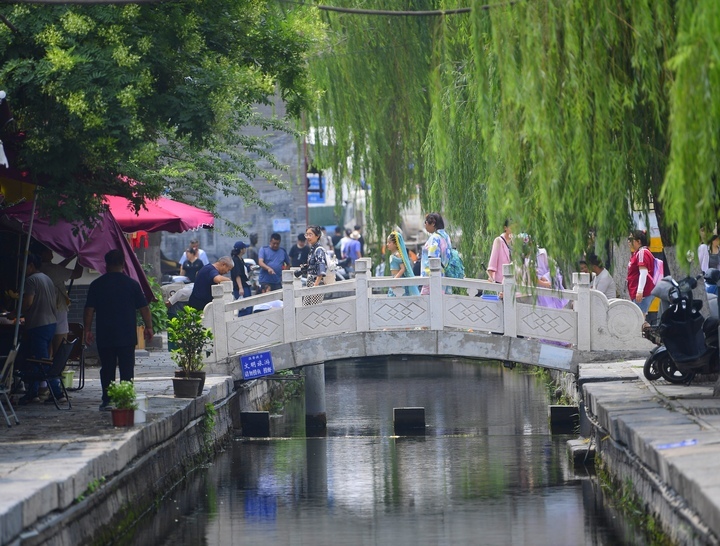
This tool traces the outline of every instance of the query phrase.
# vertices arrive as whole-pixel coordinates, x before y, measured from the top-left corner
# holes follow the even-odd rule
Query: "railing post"
[[[577,273],[573,273],[573,283],[577,292],[576,310],[577,316],[577,346],[579,350],[587,351],[591,350],[591,314],[590,275],[587,273],[579,273],[579,282],[576,278]]]
[[[214,339],[213,343],[216,362],[224,361],[228,356],[228,345],[227,326],[225,320],[225,291],[226,285],[231,292],[232,288],[232,283],[228,282],[222,282],[222,283],[211,286],[213,299],[210,308],[212,319],[212,328]]]
[[[511,264],[503,264],[503,308],[504,336],[517,337],[517,323],[516,300],[516,291],[514,271],[514,266]]]
[[[443,330],[444,319],[443,296],[444,293],[441,281],[441,262],[440,258],[429,258],[430,272],[430,292],[429,296],[430,322],[430,330]]]
[[[355,261],[356,304],[356,316],[357,332],[364,332],[369,331],[369,298],[371,294],[368,284],[368,279],[371,273],[371,258],[361,258]]]
[[[295,319],[295,290],[294,286],[295,280],[294,269],[292,270],[286,270],[282,271],[283,312],[283,330],[285,343],[296,341],[297,331]]]

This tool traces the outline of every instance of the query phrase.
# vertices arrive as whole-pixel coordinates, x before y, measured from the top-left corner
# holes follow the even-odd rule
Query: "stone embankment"
[[[631,489],[638,502],[643,506],[643,519],[647,522],[654,520],[674,544],[720,544],[720,421],[720,399],[712,397],[714,382],[708,381],[684,385],[673,385],[663,380],[650,382],[642,375],[643,360],[614,363],[580,364],[577,380],[568,374],[554,374],[568,395],[580,402],[580,432],[595,450],[596,462],[617,486],[616,490]]]
[[[0,545],[45,544],[72,545],[109,542],[114,533],[152,507],[157,499],[229,437],[239,420],[239,409],[255,410],[267,395],[267,382],[249,383],[237,392],[231,376],[208,375],[202,396],[196,399],[177,399],[173,397],[172,383],[175,367],[165,350],[136,359],[136,390],[148,396],[147,422],[128,428],[112,427],[110,413],[98,411],[101,390],[97,368],[88,368],[85,388],[71,393],[72,410],[59,412],[52,404],[33,404],[16,408],[21,424],[7,428],[0,423]]]

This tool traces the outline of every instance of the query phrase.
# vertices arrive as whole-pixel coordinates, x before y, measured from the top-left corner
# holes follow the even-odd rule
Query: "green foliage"
[[[167,308],[164,302],[161,286],[155,277],[147,275],[148,282],[155,296],[155,301],[149,303],[149,309],[151,314],[153,329],[153,333],[157,334],[163,331],[167,328],[168,318]],[[137,325],[141,326],[144,324],[139,313],[137,313]],[[150,267],[142,266],[147,274]]]
[[[672,244],[676,228],[679,253],[696,248],[699,223],[714,225],[718,218],[717,176],[720,158],[720,95],[712,91],[720,85],[720,3],[713,0],[614,0],[543,0],[500,4],[456,16],[408,18],[327,14],[328,44],[325,53],[310,60],[310,72],[324,89],[315,125],[334,128],[332,145],[318,147],[316,160],[338,172],[337,183],[364,176],[372,186],[372,212],[380,232],[398,221],[401,208],[419,191],[425,210],[439,209],[447,218],[450,231],[462,230],[461,250],[469,270],[476,273],[489,254],[490,243],[508,217],[515,221],[516,231],[526,231],[560,261],[575,261],[592,243],[587,234],[594,232],[599,255],[606,241],[619,241],[630,230],[632,209],[647,211],[652,200],[666,244]],[[468,5],[460,0],[413,1],[408,9],[447,9]],[[345,6],[387,9],[383,0],[346,1]],[[347,173],[349,157],[354,172]]]
[[[202,354],[204,350],[209,354],[209,348],[213,339],[212,331],[202,325],[202,312],[188,306],[179,311],[177,315],[168,321],[168,341],[176,347],[172,352],[171,357],[186,374],[193,371],[200,371],[203,367]]]
[[[401,208],[418,194],[418,183],[422,189],[424,165],[422,158],[422,149],[430,116],[428,94],[434,26],[432,18],[366,17],[325,12],[324,16],[327,32],[321,53],[309,61],[309,73],[319,89],[323,90],[319,97],[319,114],[312,121],[316,127],[331,128],[331,145],[315,147],[314,164],[321,168],[332,168],[334,180],[338,187],[348,183],[359,189],[362,177],[371,185],[370,205],[378,240],[395,224],[399,224]],[[388,3],[383,0],[367,0],[362,3],[363,8],[385,9]],[[415,9],[432,8],[432,0],[413,1]],[[349,157],[353,166],[349,170]],[[336,193],[341,200],[342,191]]]
[[[133,381],[112,382],[108,387],[108,395],[112,406],[117,409],[137,409],[138,405],[136,401],[136,393]]]
[[[259,178],[278,183],[266,167],[282,167],[269,153],[264,137],[239,135],[242,127],[253,127],[255,136],[262,131],[295,132],[287,120],[260,116],[254,105],[268,103],[277,92],[282,96],[292,117],[311,104],[310,81],[303,71],[303,61],[316,40],[316,11],[306,6],[288,6],[269,0],[190,0],[186,2],[116,5],[52,5],[4,4],[0,14],[10,25],[0,25],[0,76],[16,121],[13,129],[24,132],[24,140],[5,134],[1,136],[16,168],[25,169],[45,184],[41,196],[45,211],[55,217],[88,220],[100,210],[99,196],[110,193],[130,197],[138,208],[144,199],[164,194],[216,212],[216,192],[242,196],[248,204],[260,203],[260,197],[246,181]],[[117,177],[121,173],[142,182],[132,187]]]
[[[106,477],[100,477],[100,478],[92,480],[88,485],[87,489],[79,496],[75,500],[78,502],[84,501],[87,496],[92,494],[98,490],[104,485],[106,481]]]

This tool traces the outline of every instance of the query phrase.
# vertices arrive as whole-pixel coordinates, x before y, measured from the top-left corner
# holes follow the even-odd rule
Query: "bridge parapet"
[[[333,338],[350,333],[379,332],[405,330],[458,331],[485,336],[491,334],[540,340],[582,351],[615,351],[625,349],[641,350],[652,346],[640,336],[643,317],[638,307],[627,300],[607,300],[604,294],[591,289],[588,274],[573,274],[573,289],[560,291],[516,284],[512,265],[503,265],[503,284],[477,279],[455,279],[441,276],[440,259],[430,258],[430,277],[411,278],[371,277],[371,259],[364,258],[356,261],[356,275],[354,279],[308,288],[303,287],[292,270],[282,272],[282,290],[233,301],[228,282],[213,287],[213,301],[204,309],[204,322],[215,334],[213,353],[205,360],[209,363],[221,363],[232,357],[279,345],[320,338]],[[426,295],[399,297],[389,297],[386,292],[388,287],[399,288],[406,286],[428,286],[430,293]],[[239,317],[238,310],[277,300],[282,300],[282,306]],[[537,305],[539,295],[567,301],[567,307],[558,309]],[[321,293],[327,297],[321,304],[305,305],[304,297]]]

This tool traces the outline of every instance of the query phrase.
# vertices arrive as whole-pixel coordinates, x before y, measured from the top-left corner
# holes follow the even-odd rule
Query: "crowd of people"
[[[212,300],[212,286],[231,281],[234,299],[249,297],[252,293],[246,256],[252,252],[258,268],[261,293],[282,289],[282,271],[291,267],[299,268],[298,274],[306,277],[306,287],[321,286],[332,282],[337,262],[352,276],[356,261],[363,256],[365,246],[360,225],[353,230],[337,228],[331,238],[322,226],[309,226],[288,252],[281,245],[281,235],[272,233],[267,245],[256,249],[257,237],[248,244],[243,241],[235,242],[228,256],[223,256],[211,263],[196,239],[192,239],[180,258],[181,272],[190,282],[165,301],[171,316],[186,305],[202,311]],[[119,370],[121,380],[132,380],[137,339],[137,314],[143,318],[146,339],[153,336],[151,312],[139,284],[123,273],[124,256],[121,250],[112,250],[105,255],[106,273],[90,284],[84,308],[85,343],[96,343],[101,366],[102,410],[109,407],[107,388]],[[38,247],[28,256],[25,290],[21,308],[25,333],[23,351],[26,359],[48,359],[68,335],[67,315],[69,299],[65,284],[69,279],[79,277],[83,270],[78,264],[72,269],[67,268],[71,258],[54,265],[49,249]],[[494,239],[486,271],[488,280],[498,284],[503,282],[503,265],[522,260],[524,281],[539,287],[560,290],[564,289],[562,273],[545,249],[534,243],[529,235],[521,233],[514,237],[511,221],[505,221],[502,232]],[[451,261],[452,243],[441,214],[433,212],[425,215],[424,224],[428,236],[419,255],[407,248],[402,232],[396,229],[387,236],[385,248],[389,254],[389,274],[395,279],[430,276],[430,258],[439,258],[443,271]],[[627,239],[631,254],[627,271],[627,286],[629,295],[645,315],[652,301],[656,261],[648,247],[646,233],[635,230]],[[608,299],[618,296],[615,282],[598,255],[590,253],[578,263],[578,269],[591,275],[592,288],[604,293]],[[52,389],[55,398],[61,401],[64,396],[57,380],[45,386],[36,381],[27,381],[20,405],[40,401],[41,388]],[[703,268],[718,266],[720,252],[720,238],[713,234],[698,252]],[[387,290],[390,297],[412,296],[429,293],[429,285],[402,284]],[[569,302],[559,297],[542,295],[537,298],[538,305],[559,308],[567,306]],[[279,299],[242,309],[240,315],[281,307],[283,302]],[[323,301],[323,293],[317,293],[303,297],[303,305],[314,305]],[[18,369],[23,370],[23,358],[19,358]],[[13,318],[2,317],[11,323]]]

